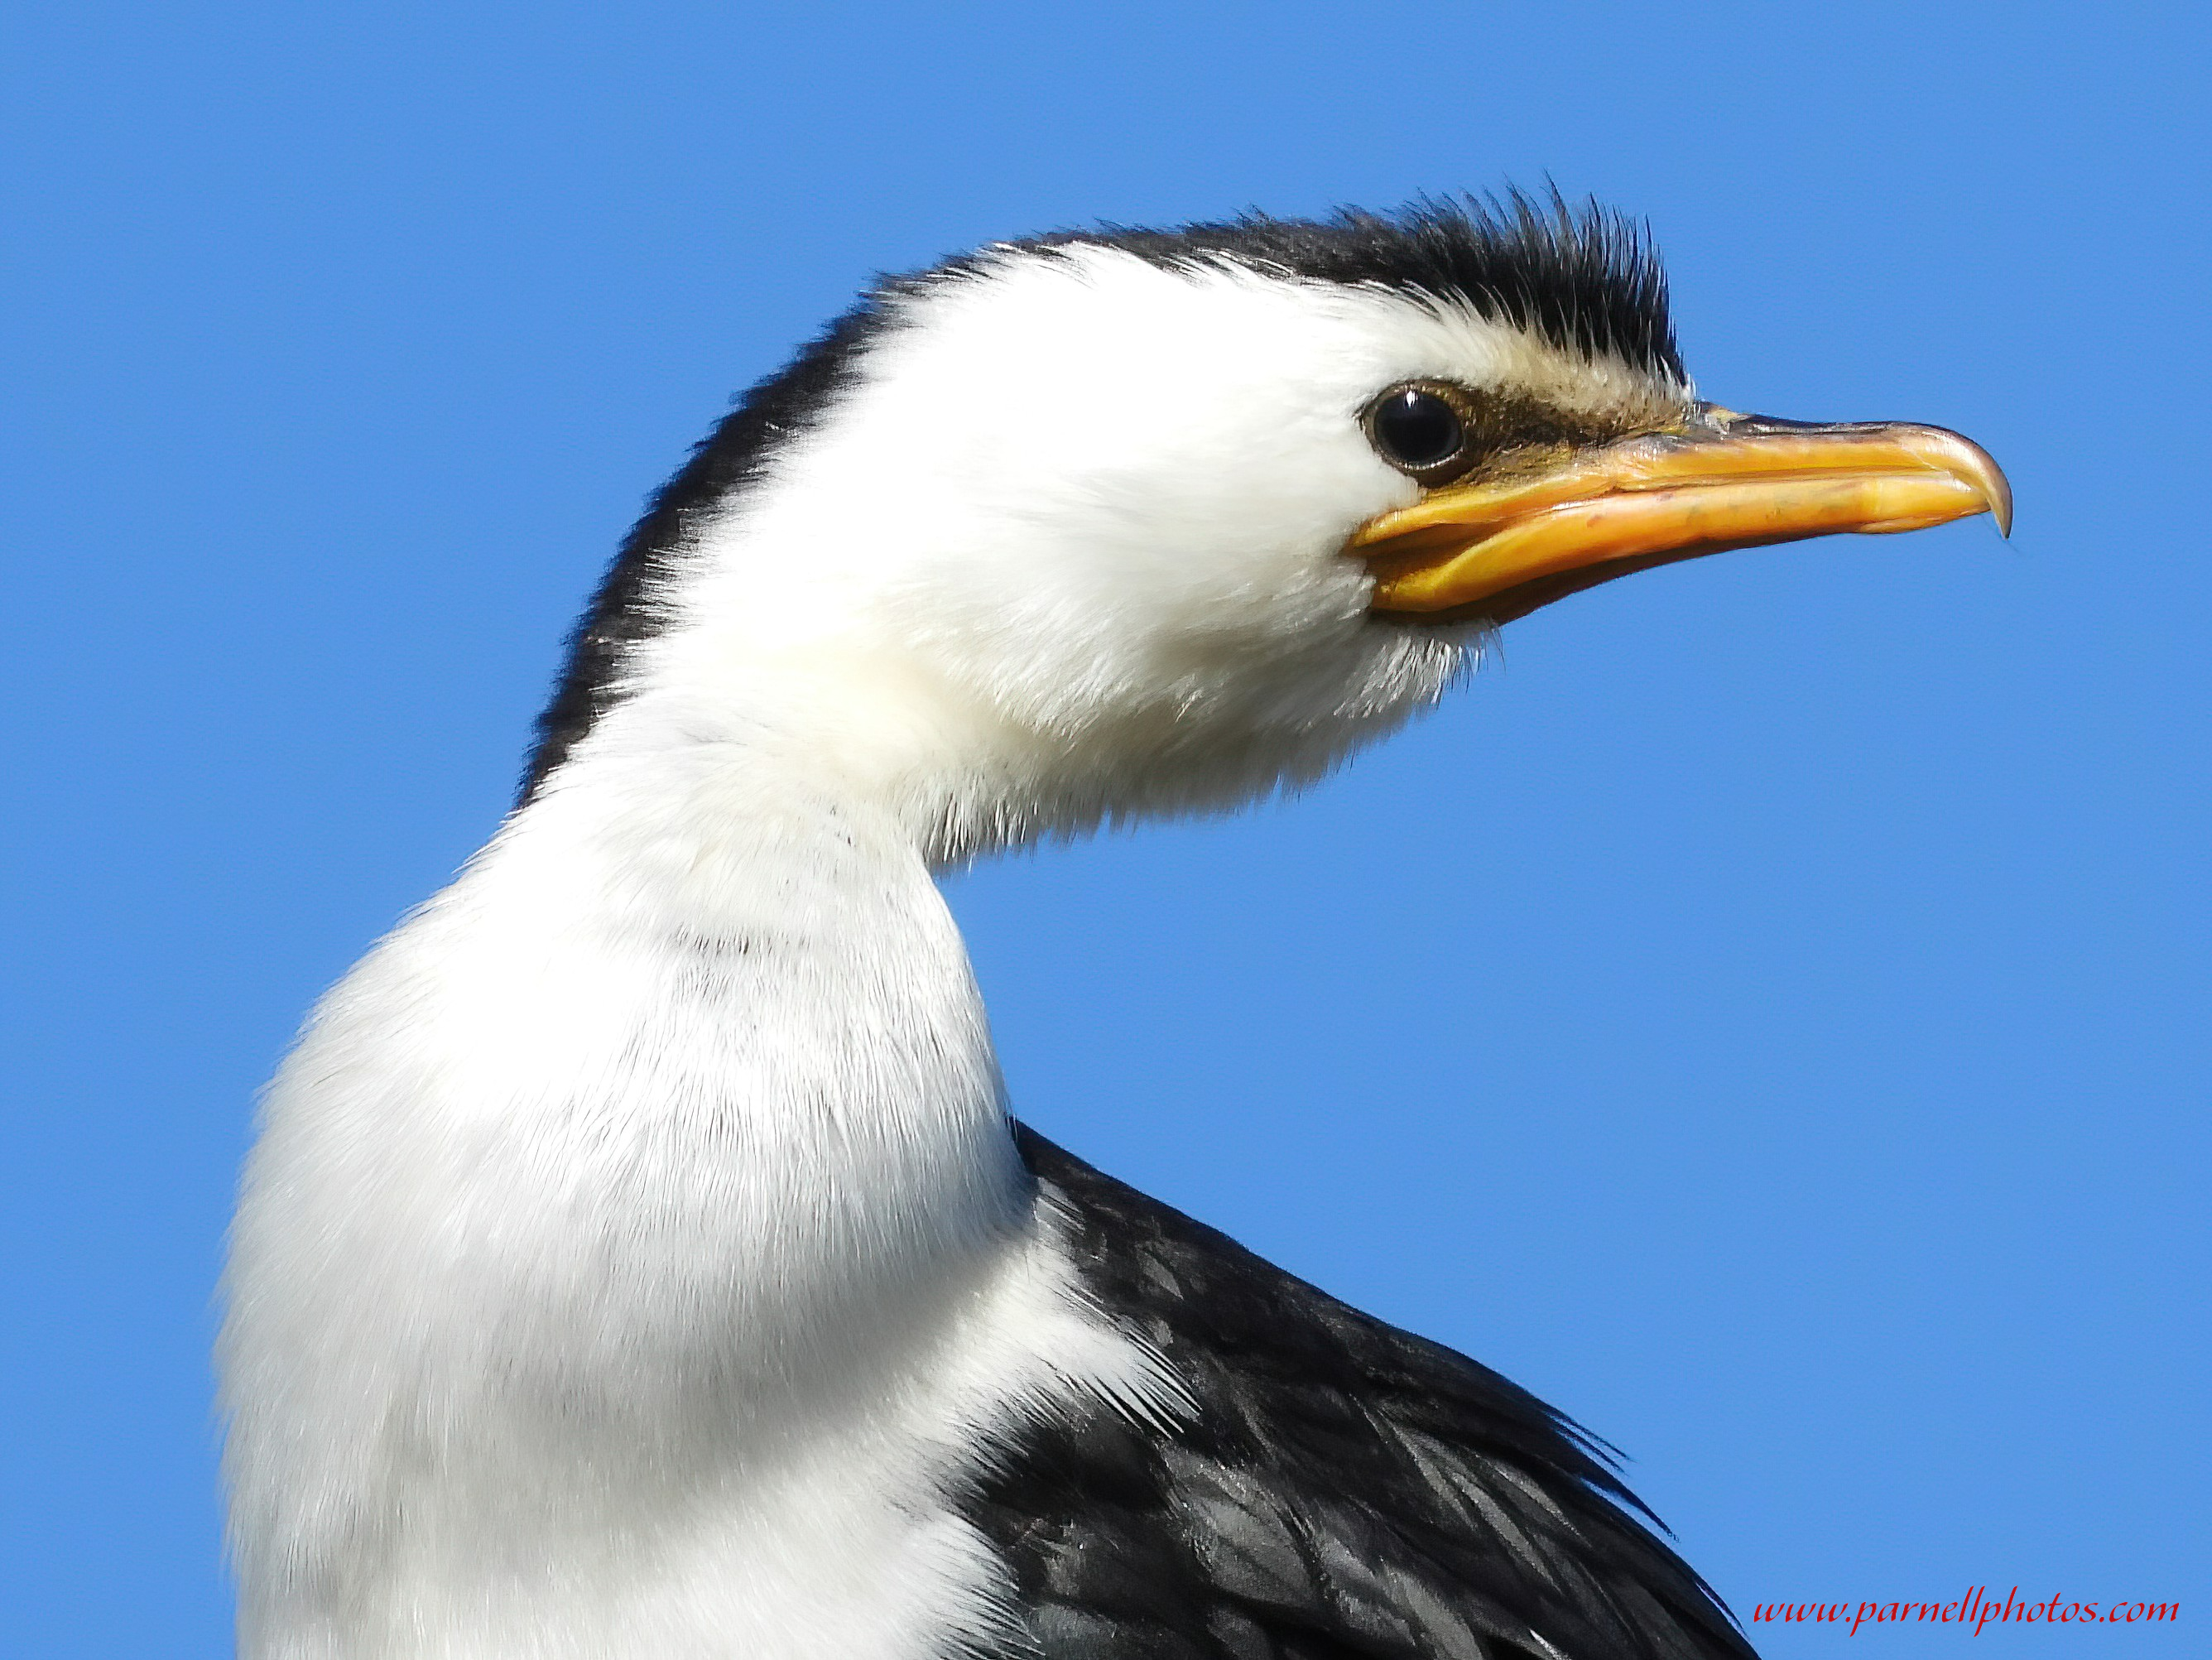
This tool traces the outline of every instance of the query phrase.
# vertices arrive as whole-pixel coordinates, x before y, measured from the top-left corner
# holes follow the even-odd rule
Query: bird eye
[[[1416,384],[1394,387],[1382,394],[1368,408],[1364,420],[1371,443],[1386,462],[1425,483],[1452,470],[1468,447],[1468,425],[1455,403],[1441,387]]]

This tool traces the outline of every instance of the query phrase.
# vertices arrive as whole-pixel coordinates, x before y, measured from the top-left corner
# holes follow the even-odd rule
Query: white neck
[[[1011,1142],[988,1026],[959,938],[902,815],[825,783],[818,751],[763,731],[758,745],[611,745],[578,758],[445,891],[382,943],[328,996],[271,1089],[235,1232],[225,1357],[234,1510],[250,1654],[411,1654],[403,1631],[444,1629],[445,1653],[565,1653],[482,1636],[547,1613],[546,1572],[580,1600],[562,1616],[580,1654],[641,1620],[725,1631],[831,1620],[788,1653],[897,1651],[852,1626],[886,1597],[886,1633],[915,1623],[896,1566],[969,1548],[913,1534],[916,1493],[934,1491],[956,1422],[994,1416],[1043,1373],[1141,1395],[1145,1362],[1096,1331],[1046,1331],[1078,1316]],[[795,1538],[825,1497],[851,1489],[819,1522],[826,1535],[904,1529],[863,1552],[875,1590],[823,1589],[814,1575],[749,1582],[765,1551],[732,1543],[732,1529]],[[661,1560],[670,1516],[703,1515],[690,1567]],[[509,1572],[535,1613],[507,1613],[483,1574]],[[908,1577],[975,1590],[977,1575],[915,1568]],[[899,1517],[858,1504],[905,1487]],[[823,1475],[825,1448],[867,1468]],[[637,1614],[641,1583],[661,1601]]]

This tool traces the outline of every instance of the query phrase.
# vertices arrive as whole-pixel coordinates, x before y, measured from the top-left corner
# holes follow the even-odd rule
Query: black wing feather
[[[1170,1429],[1139,1424],[1103,1405],[1070,1422],[1035,1425],[966,1501],[966,1515],[1006,1554],[1033,1653],[1077,1660],[1756,1660],[1712,1590],[1644,1523],[1649,1514],[1611,1472],[1600,1444],[1526,1391],[1460,1354],[1367,1317],[1018,1126],[1023,1157],[1072,1216],[1080,1268],[1099,1306],[1153,1346],[1188,1387],[1199,1411]]]

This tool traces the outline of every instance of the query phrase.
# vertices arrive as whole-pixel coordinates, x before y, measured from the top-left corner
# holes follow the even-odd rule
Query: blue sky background
[[[0,828],[0,1251],[10,1355],[0,1375],[0,1652],[40,1657],[228,1653],[204,1355],[221,1234],[253,1093],[313,996],[495,826],[568,621],[638,504],[723,408],[867,278],[996,236],[1096,219],[1164,222],[1257,204],[1286,214],[1547,177],[1650,218],[1673,268],[1684,348],[1708,396],[1786,416],[1931,419],[1984,441],[2017,485],[2016,540],[1976,524],[1711,560],[1609,587],[1511,626],[1503,662],[1417,730],[1291,806],[1019,858],[954,884],[1021,1109],[1049,1134],[1356,1302],[1482,1356],[1613,1439],[1689,1555],[1734,1604],[2000,1594],[2182,1600],[2178,1627],[1988,1631],[1977,1653],[2202,1654],[2207,1622],[2208,782],[2206,25],[2181,6],[1341,6],[137,5],[19,0],[0,24],[0,360],[6,761]],[[1951,1653],[1963,1633],[1757,1629],[1770,1657]]]

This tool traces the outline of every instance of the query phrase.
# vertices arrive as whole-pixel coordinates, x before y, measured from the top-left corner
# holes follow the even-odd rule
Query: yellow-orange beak
[[[1367,558],[1376,576],[1373,609],[1437,618],[1482,617],[1503,623],[1574,592],[1644,569],[1723,550],[1841,532],[1887,533],[1924,528],[1986,511],[2008,535],[2012,498],[2005,476],[1985,451],[1958,434],[1939,428],[1894,423],[1814,425],[1741,415],[1705,405],[1682,432],[1638,436],[1581,453],[1547,471],[1437,488],[1412,506],[1380,515],[1354,534],[1346,550]]]

